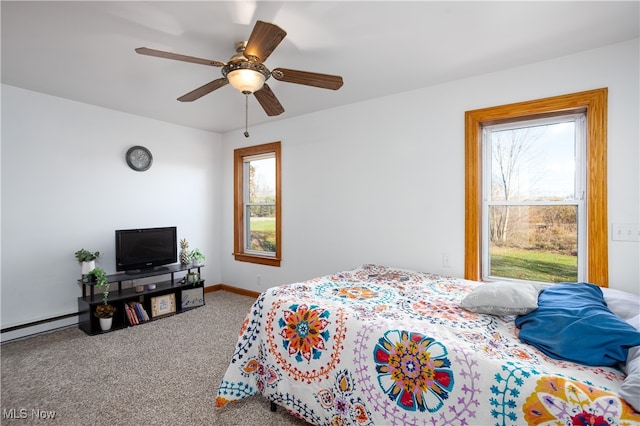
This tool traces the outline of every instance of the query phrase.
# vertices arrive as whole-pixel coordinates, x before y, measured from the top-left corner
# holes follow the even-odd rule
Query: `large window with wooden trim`
[[[603,286],[608,286],[606,164],[607,88],[466,112],[466,214],[465,277],[474,280],[494,280],[501,279],[552,282],[588,281]]]
[[[266,144],[236,149],[234,153],[234,255],[236,260],[274,266],[280,266],[281,258],[281,236],[280,167],[280,142]]]

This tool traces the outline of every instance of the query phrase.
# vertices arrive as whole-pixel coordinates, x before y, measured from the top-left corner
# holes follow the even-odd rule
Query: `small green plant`
[[[96,316],[100,318],[108,318],[112,317],[116,310],[114,306],[113,306],[108,303],[109,289],[109,284],[106,272],[101,268],[94,268],[91,273],[95,279],[95,285],[98,290],[102,292],[103,296],[103,303],[96,307]]]
[[[200,278],[198,274],[194,272],[189,272],[185,277],[185,282],[191,284],[195,285],[194,286],[199,282]]]
[[[200,250],[200,249],[197,248],[190,252],[190,256],[192,260],[193,259],[194,262],[199,264],[203,262],[205,260],[205,256],[203,254]]]
[[[100,255],[101,254],[97,251],[95,252],[91,252],[83,248],[83,249],[79,250],[75,252],[75,256],[78,261],[79,262],[92,261],[97,259]]]

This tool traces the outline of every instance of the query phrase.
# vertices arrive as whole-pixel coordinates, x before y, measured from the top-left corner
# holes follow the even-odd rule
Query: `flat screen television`
[[[129,273],[137,273],[155,269],[159,267],[177,262],[177,227],[159,227],[157,228],[151,228],[115,230],[115,245],[116,267],[116,271],[125,271]]]

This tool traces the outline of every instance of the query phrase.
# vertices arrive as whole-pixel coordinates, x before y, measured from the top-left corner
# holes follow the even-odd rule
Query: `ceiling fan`
[[[142,47],[134,49],[137,53],[141,54],[217,67],[221,67],[222,77],[212,81],[178,98],[182,102],[190,102],[198,99],[228,84],[247,96],[253,94],[268,116],[276,116],[284,112],[284,109],[266,82],[271,76],[280,81],[299,84],[321,88],[336,90],[343,85],[342,77],[333,75],[282,68],[276,68],[271,71],[263,64],[285,37],[287,33],[279,27],[273,24],[261,21],[257,21],[248,40],[236,43],[236,52],[227,63],[214,60],[200,58]]]

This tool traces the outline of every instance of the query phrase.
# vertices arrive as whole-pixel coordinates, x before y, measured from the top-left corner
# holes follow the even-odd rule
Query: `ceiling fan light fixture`
[[[253,93],[261,89],[265,81],[265,76],[256,71],[245,69],[231,71],[227,76],[227,78],[231,86],[242,93]]]
[[[229,63],[222,68],[222,73],[227,79],[232,87],[244,94],[250,94],[260,90],[270,75],[269,70],[263,65],[259,63],[248,61],[243,61],[241,62],[237,62]]]

